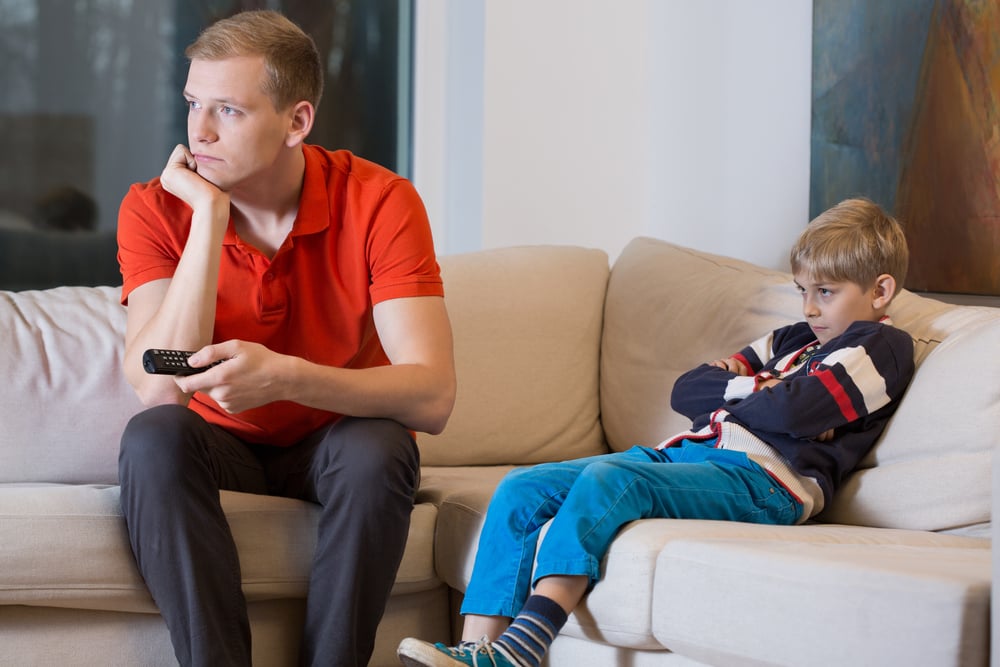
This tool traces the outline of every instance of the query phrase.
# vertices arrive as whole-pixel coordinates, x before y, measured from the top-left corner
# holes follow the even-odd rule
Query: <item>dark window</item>
[[[325,90],[310,142],[333,148],[344,148],[409,176],[411,0],[254,1],[188,0],[0,0],[0,129],[0,290],[68,284],[109,284],[118,266],[108,266],[119,202],[132,183],[157,177],[173,145],[186,142],[186,111],[181,93],[188,72],[183,50],[210,22],[246,9],[277,8],[311,34],[326,64]],[[82,263],[60,255],[76,248],[100,255]],[[85,271],[87,264],[103,265],[102,271]],[[110,244],[89,236],[111,237]]]

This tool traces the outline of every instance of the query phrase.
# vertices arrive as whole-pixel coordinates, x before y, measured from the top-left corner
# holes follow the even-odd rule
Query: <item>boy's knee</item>
[[[616,495],[633,486],[636,481],[641,481],[641,477],[636,475],[629,467],[620,465],[613,461],[600,461],[587,466],[581,473],[574,485],[592,495],[609,494]]]
[[[531,478],[536,470],[532,467],[520,467],[509,471],[501,480],[494,493],[494,497],[505,495],[512,495],[516,497],[523,495],[522,491],[526,485],[532,485]]]
[[[517,507],[536,502],[542,497],[552,496],[556,491],[547,473],[547,464],[536,465],[514,468],[503,477],[492,495],[491,505],[495,504],[499,506]]]

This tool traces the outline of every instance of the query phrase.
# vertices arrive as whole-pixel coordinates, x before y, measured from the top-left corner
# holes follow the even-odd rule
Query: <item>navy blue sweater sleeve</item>
[[[877,440],[914,374],[913,341],[907,333],[886,323],[856,322],[843,334],[814,350],[810,344],[816,342],[807,323],[801,322],[773,333],[770,346],[750,345],[755,352],[765,349],[759,370],[753,362],[753,371],[768,370],[781,379],[778,385],[758,391],[730,392],[727,400],[727,387],[747,379],[705,363],[678,378],[671,396],[671,407],[692,419],[694,430],[704,427],[719,408],[726,409],[725,420],[739,423],[778,451],[799,474],[816,479],[823,490],[826,502]],[[820,441],[815,438],[833,429],[833,438]]]
[[[699,417],[713,412],[727,403],[727,391],[737,374],[705,363],[681,375],[675,383],[671,395],[671,408],[695,422]],[[765,369],[770,370],[778,360],[777,356],[806,345],[816,339],[804,322],[780,328],[746,346],[733,356],[742,362],[753,375]]]
[[[671,395],[671,408],[694,422],[701,415],[713,412],[725,403],[724,395],[729,383],[737,375],[729,371],[705,363],[681,375],[675,383]]]
[[[858,421],[900,399],[913,374],[912,340],[906,333],[887,325],[870,322],[855,322],[840,336],[824,345],[818,363],[804,366],[775,386],[756,392],[742,400],[731,402],[725,406],[734,419],[754,431],[788,435],[794,438],[813,438],[826,431]]]

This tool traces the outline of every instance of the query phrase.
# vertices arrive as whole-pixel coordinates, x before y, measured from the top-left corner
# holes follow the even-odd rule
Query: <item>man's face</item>
[[[854,321],[878,321],[883,313],[875,307],[876,297],[875,288],[864,289],[856,283],[824,280],[808,275],[798,273],[793,277],[803,299],[802,307],[804,316],[821,345],[842,334]]]
[[[268,176],[268,169],[274,165],[285,143],[287,132],[291,125],[291,110],[278,111],[262,89],[265,73],[264,59],[259,56],[243,56],[217,60],[192,59],[184,92],[188,105],[188,131],[189,149],[196,159],[198,174],[226,192]]]

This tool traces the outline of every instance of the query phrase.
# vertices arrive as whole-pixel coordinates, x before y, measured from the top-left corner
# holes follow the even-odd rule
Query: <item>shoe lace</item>
[[[479,659],[481,656],[489,660],[488,667],[498,667],[496,656],[498,655],[491,641],[488,636],[485,635],[476,642],[469,640],[460,642],[458,645],[449,649],[452,656],[459,657],[472,657],[472,667],[480,667]],[[487,663],[483,662],[483,667],[487,667]]]

